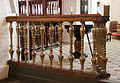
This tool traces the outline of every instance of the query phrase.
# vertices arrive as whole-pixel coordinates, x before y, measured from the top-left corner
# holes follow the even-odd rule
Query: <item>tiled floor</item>
[[[107,42],[107,49],[106,47],[107,51],[106,52],[108,60],[107,67],[107,72],[111,74],[111,78],[110,76],[109,80],[117,81],[120,81],[120,62],[119,64],[120,60],[120,53],[119,49],[120,51],[120,47],[119,44],[120,46],[120,41],[118,40],[112,39],[112,41]],[[87,42],[85,42],[85,48],[84,50],[85,52],[88,56],[85,61],[85,71],[87,72],[92,71],[91,55],[89,48],[89,46]],[[63,63],[63,68],[65,68],[69,69],[70,67],[68,59],[69,53],[70,55],[69,50],[70,49],[69,46],[70,48],[69,44],[63,44],[63,54],[64,58]],[[58,58],[59,52],[59,46],[55,47],[54,47],[53,51],[54,57],[54,62],[53,66],[58,67],[59,67],[59,62]],[[49,49],[47,49],[43,52],[45,53],[44,66],[49,66],[49,55],[48,57],[49,53]],[[74,59],[73,66],[73,70],[80,70],[81,68],[79,59]],[[37,50],[36,60],[36,64],[40,64],[40,58],[39,54],[40,56],[40,52],[41,51]],[[32,63],[32,61],[29,62]],[[92,47],[92,42],[91,45]]]
[[[106,51],[108,60],[107,67],[107,72],[111,74],[111,78],[110,76],[109,80],[120,81],[120,62],[119,64],[120,60],[120,50],[119,52],[120,46],[119,47],[120,43],[120,42],[119,40],[115,40],[113,38],[111,42],[107,42],[107,53]],[[86,42],[85,45],[85,53],[89,56],[86,58],[85,65],[85,71],[88,72],[86,71],[91,71],[92,69],[91,57],[88,44]],[[63,64],[63,68],[65,68],[69,69],[69,63],[68,59],[69,53],[69,44],[65,45],[63,45],[63,53],[64,59]],[[59,67],[59,62],[58,58],[59,52],[59,45],[58,47],[54,47],[53,51],[54,57],[54,62],[53,66],[58,67]],[[73,70],[80,70],[80,63],[79,59],[74,59],[73,66]],[[45,52],[44,52],[46,56],[45,57],[44,66],[49,65],[49,55],[48,57],[49,53],[49,50],[45,50]],[[36,60],[36,64],[40,64],[40,52],[37,52]],[[92,47],[92,44],[91,45]]]

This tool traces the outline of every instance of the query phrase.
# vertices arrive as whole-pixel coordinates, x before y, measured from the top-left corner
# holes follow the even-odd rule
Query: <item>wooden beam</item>
[[[48,21],[103,21],[104,22],[109,21],[109,16],[102,16],[98,14],[82,14],[78,15],[56,15],[42,16],[10,16],[6,17],[6,21],[9,22],[16,21],[21,22],[26,21],[33,22]]]

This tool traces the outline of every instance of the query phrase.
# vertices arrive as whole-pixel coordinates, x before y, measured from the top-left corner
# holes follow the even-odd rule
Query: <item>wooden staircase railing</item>
[[[24,30],[25,38],[24,36],[25,42],[24,46],[25,48],[24,54],[25,56],[25,63],[27,63],[28,52],[27,43],[27,33],[26,22],[31,22],[33,23],[32,30],[32,43],[33,41],[32,47],[33,49],[32,54],[33,64],[35,64],[36,51],[35,50],[35,23],[38,22],[39,22],[41,26],[40,25],[41,41],[41,54],[40,52],[41,60],[41,65],[43,65],[44,60],[44,56],[49,56],[50,62],[51,68],[53,64],[53,57],[54,59],[53,50],[53,31],[54,33],[53,26],[53,22],[58,22],[59,24],[59,31],[60,49],[60,54],[58,55],[59,61],[59,65],[61,70],[62,69],[62,65],[64,56],[62,53],[62,40],[63,30],[62,23],[66,21],[70,23],[69,33],[70,35],[70,54],[68,58],[70,63],[70,68],[71,72],[73,70],[73,66],[74,58],[72,54],[73,54],[73,37],[74,31],[73,26],[73,22],[78,21],[82,22],[81,23],[80,33],[81,37],[81,55],[79,59],[80,60],[81,68],[81,72],[84,72],[84,65],[85,61],[84,52],[84,36],[85,32],[84,27],[84,23],[87,21],[91,21],[94,23],[93,32],[93,54],[92,61],[93,71],[91,71],[95,74],[102,73],[100,74],[104,74],[108,73],[106,71],[107,60],[106,53],[106,27],[106,23],[109,19],[109,17],[107,16],[102,16],[98,14],[82,14],[80,15],[63,15],[45,16],[10,16],[6,17],[6,21],[11,23],[10,24],[9,30],[10,32],[10,50],[9,50],[11,58],[11,62],[13,59],[13,52],[14,54],[13,46],[13,42],[12,37],[13,31],[12,22],[14,22],[14,20],[17,24],[17,41],[18,39],[17,48],[18,48],[16,52],[17,52],[18,60],[19,63],[20,61],[20,57],[19,59],[20,54],[19,43],[19,24],[23,22],[24,22]],[[50,38],[50,51],[49,55],[45,55],[44,52],[44,38],[45,28],[43,27],[45,22],[49,22],[50,24],[49,28]]]

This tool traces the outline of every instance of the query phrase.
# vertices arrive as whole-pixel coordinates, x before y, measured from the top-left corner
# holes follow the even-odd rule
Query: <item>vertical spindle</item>
[[[32,0],[31,0],[30,11],[31,16],[33,11],[32,8],[33,8],[32,5]]]
[[[104,22],[104,54],[103,58],[104,64],[104,72],[106,72],[106,67],[108,59],[106,57],[106,39],[107,31],[106,26],[106,22]]]
[[[62,63],[63,59],[62,50],[62,39],[63,33],[62,22],[59,22],[59,34],[60,46],[60,51],[59,49],[60,52],[59,57],[58,55],[60,66],[61,70],[62,68]]]
[[[38,6],[39,0],[37,0],[37,16],[38,14]]]
[[[97,25],[96,27],[97,23],[98,22],[94,22],[93,35],[93,55],[92,60],[93,70],[94,74],[96,70],[96,45],[97,47],[96,42],[96,29]]]
[[[12,37],[13,33],[12,22],[10,22],[9,30],[10,34],[10,47],[9,51],[11,58],[10,60],[12,61],[13,59],[13,52],[14,54],[13,47],[13,43],[12,42],[13,38]]]
[[[81,56],[80,57],[81,69],[82,73],[84,70],[84,64],[85,60],[84,53],[84,36],[85,32],[84,27],[84,23],[85,22],[81,21],[81,26],[80,30],[81,38]]]
[[[50,34],[50,52],[49,56],[50,60],[50,64],[52,67],[53,63],[53,57],[54,59],[53,50],[53,44],[52,46],[53,40],[53,31],[52,22],[50,22],[49,32]]]
[[[69,34],[70,36],[70,54],[68,58],[70,63],[70,70],[72,70],[73,66],[73,59],[74,61],[73,54],[73,37],[74,31],[73,26],[73,22],[70,22]]]
[[[36,16],[36,0],[34,0],[34,13]]]
[[[40,53],[41,59],[41,65],[43,65],[45,53],[44,55],[44,30],[43,23],[42,21],[40,29],[41,37],[41,55]]]
[[[35,48],[35,24],[33,24],[32,31],[32,36],[33,46],[32,44],[33,51],[32,52],[33,64],[35,64],[35,59],[36,55]]]
[[[27,32],[26,21],[24,24],[24,33],[25,45],[24,44],[25,49],[24,54],[25,58],[25,62],[26,64],[28,59],[28,55],[27,42]]]
[[[21,61],[20,60],[20,51],[19,38],[19,33],[20,35],[19,30],[19,23],[17,22],[16,30],[17,34],[17,51],[16,49],[17,57],[17,62]]]

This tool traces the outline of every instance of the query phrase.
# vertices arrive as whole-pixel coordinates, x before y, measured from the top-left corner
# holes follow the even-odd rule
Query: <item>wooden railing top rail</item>
[[[81,14],[79,15],[54,15],[40,16],[10,16],[6,17],[6,21],[9,22],[15,21],[20,22],[22,22],[25,21],[23,22],[27,21],[32,22],[47,21],[103,21],[104,22],[109,21],[109,16],[102,16],[99,14]]]

